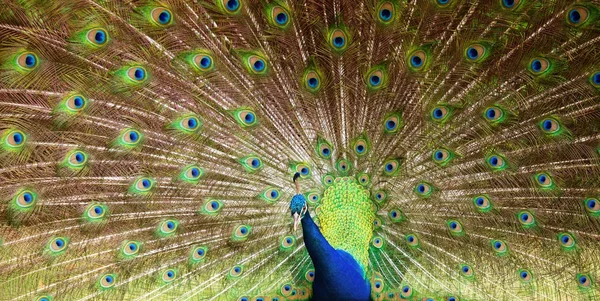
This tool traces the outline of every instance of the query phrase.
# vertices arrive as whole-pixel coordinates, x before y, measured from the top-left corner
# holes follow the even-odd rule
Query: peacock
[[[600,300],[600,217],[600,1],[596,0],[119,0],[4,0],[0,6],[0,300],[120,300],[355,301],[410,300],[433,301],[484,300]]]

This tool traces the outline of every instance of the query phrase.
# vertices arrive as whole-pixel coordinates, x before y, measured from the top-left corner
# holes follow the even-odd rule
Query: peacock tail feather
[[[366,0],[362,1],[264,0],[64,0],[4,0],[0,6],[0,300],[242,300],[246,301],[349,300],[353,290],[323,295],[321,279],[346,281],[349,274],[316,267],[316,255],[306,249],[322,234],[321,246],[331,246],[360,278],[372,300],[599,300],[600,294],[600,168],[600,1],[596,0]],[[294,198],[308,204],[302,230],[294,231],[289,202]],[[291,178],[298,172],[301,190],[298,196]],[[317,231],[307,232],[314,218]]]

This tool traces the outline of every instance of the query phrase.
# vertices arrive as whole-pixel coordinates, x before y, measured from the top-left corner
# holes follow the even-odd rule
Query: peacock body
[[[229,300],[260,301],[311,300],[598,300],[600,293],[594,280],[600,279],[600,1],[446,0],[285,1],[281,0],[69,0],[63,1],[5,0],[0,9],[0,300]]]

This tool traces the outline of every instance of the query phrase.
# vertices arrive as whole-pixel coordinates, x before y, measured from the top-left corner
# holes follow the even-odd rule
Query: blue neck
[[[370,300],[370,285],[364,278],[364,274],[360,266],[354,258],[348,253],[342,250],[337,250],[332,247],[321,233],[319,229],[312,219],[308,212],[302,220],[304,242],[311,258],[315,269],[315,276],[313,284],[313,301],[337,300],[360,301],[366,301]]]

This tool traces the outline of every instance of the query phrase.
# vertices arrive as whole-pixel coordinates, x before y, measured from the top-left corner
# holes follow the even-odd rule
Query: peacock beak
[[[294,221],[294,231],[296,231],[299,223],[300,221],[300,215],[298,213],[294,213],[293,215]]]

